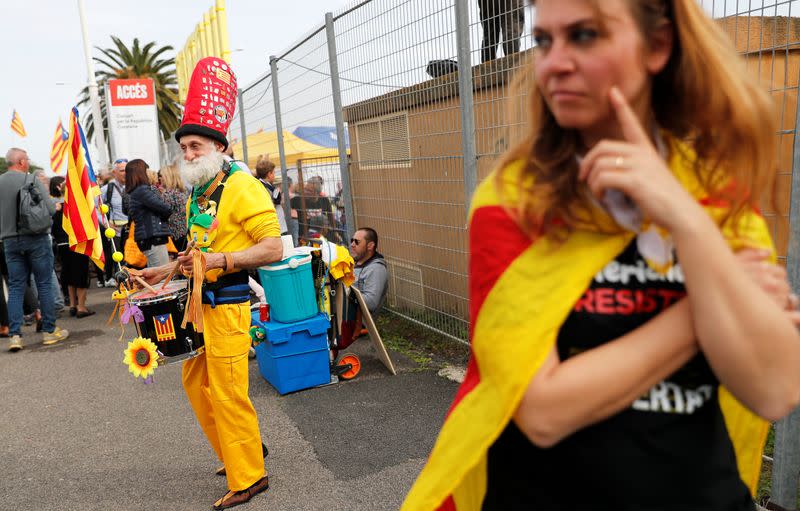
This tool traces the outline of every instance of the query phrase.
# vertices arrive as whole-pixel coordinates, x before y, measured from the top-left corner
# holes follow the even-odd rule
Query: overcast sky
[[[0,47],[4,48],[4,77],[0,95],[0,145],[3,157],[8,147],[19,145],[26,149],[35,163],[49,170],[49,151],[51,141],[59,116],[66,125],[71,107],[77,102],[78,93],[87,83],[87,68],[84,56],[77,0],[29,0],[25,2],[2,0],[3,28],[0,32]],[[243,49],[232,54],[231,60],[240,84],[245,85],[262,75],[268,66],[268,55],[280,53],[310,30],[323,23],[326,11],[338,12],[342,7],[352,4],[352,0],[306,0],[286,1],[226,0],[231,49]],[[116,0],[85,0],[87,22],[92,46],[112,47],[111,34],[130,44],[135,36],[143,43],[151,41],[181,49],[205,11],[214,4],[214,0],[139,0],[135,2],[123,2]],[[11,132],[9,125],[14,108],[20,114],[28,135],[22,140]]]

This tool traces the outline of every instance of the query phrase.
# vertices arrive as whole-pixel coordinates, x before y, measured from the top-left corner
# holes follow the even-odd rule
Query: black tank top
[[[754,506],[748,490],[739,477],[734,452],[718,402],[718,382],[703,355],[698,354],[684,366],[635,401],[631,407],[601,422],[582,429],[547,450],[536,447],[511,422],[489,450],[487,491],[483,511],[546,510],[654,510],[753,511]],[[597,274],[562,326],[557,339],[557,349],[561,360],[615,339],[636,328],[685,296],[682,272],[677,265],[664,277],[650,270],[638,251],[634,240],[624,252]]]

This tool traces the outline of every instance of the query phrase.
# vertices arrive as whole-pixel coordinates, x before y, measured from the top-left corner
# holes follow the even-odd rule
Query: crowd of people
[[[116,232],[113,238],[102,237],[104,257],[108,264],[101,270],[88,256],[70,251],[68,237],[62,226],[65,177],[57,175],[49,178],[41,169],[32,173],[53,206],[51,228],[45,233],[53,253],[48,292],[40,292],[36,280],[48,281],[30,267],[30,276],[23,289],[23,324],[36,324],[36,331],[41,332],[45,327],[42,303],[53,299],[53,312],[47,314],[58,317],[68,312],[71,317],[84,318],[96,313],[86,306],[87,292],[93,275],[97,288],[113,288],[117,286],[111,257],[115,249],[124,252],[124,265],[140,268],[165,264],[187,246],[186,207],[189,191],[180,173],[178,162],[163,167],[155,173],[144,160],[120,158],[114,161],[110,169],[97,175],[100,191],[99,202],[108,206],[108,226]],[[253,173],[266,189],[276,209],[282,234],[292,234],[296,243],[308,238],[323,236],[336,243],[347,244],[343,208],[339,204],[341,190],[335,197],[328,197],[323,191],[323,177],[314,175],[305,182],[301,192],[297,183],[289,182],[289,199],[291,215],[287,223],[282,204],[280,173],[276,173],[275,165],[264,155],[259,160]],[[5,179],[14,183],[6,189],[10,200],[4,201],[8,226],[2,234],[3,238],[16,236],[16,198],[22,183],[19,177],[29,172],[30,166],[26,151],[13,147],[7,154],[10,175]],[[22,349],[21,330],[11,326],[10,313],[5,295],[0,292],[0,336],[11,338],[9,349],[15,351]],[[0,271],[10,290],[9,273],[4,254],[0,249]]]
[[[184,156],[176,163],[154,172],[143,159],[118,158],[109,172],[97,176],[100,189],[97,206],[108,206],[101,232],[112,228],[113,236],[104,236],[105,269],[95,268],[98,287],[117,287],[111,254],[122,250],[127,271],[151,285],[164,280],[176,270],[175,259],[188,287],[202,290],[200,303],[187,302],[186,308],[197,307],[192,321],[203,336],[204,351],[183,362],[183,387],[199,423],[223,466],[216,473],[226,476],[228,491],[212,505],[214,509],[225,509],[245,503],[269,487],[264,461],[268,451],[262,442],[257,414],[248,397],[248,355],[251,349],[249,284],[253,270],[281,259],[285,253],[280,237],[292,229],[298,241],[324,236],[337,243],[345,242],[337,230],[331,199],[322,192],[322,177],[310,177],[299,194],[291,187],[291,219],[282,214],[282,194],[276,182],[275,165],[261,157],[254,172],[228,155],[227,122],[219,121],[213,130],[193,117],[200,110],[196,78],[181,127],[175,134]],[[13,147],[6,155],[10,170],[0,177],[0,227],[9,292],[8,304],[0,291],[0,334],[10,336],[9,351],[22,350],[23,295],[33,320],[38,320],[44,345],[66,340],[70,333],[54,324],[68,302],[70,314],[80,319],[95,314],[86,304],[93,263],[88,256],[70,250],[68,233],[62,227],[65,179],[30,173],[27,152]],[[350,241],[350,251],[356,263],[355,273],[371,312],[377,313],[387,294],[387,275],[383,256],[377,252],[378,236],[372,228],[359,229]],[[204,228],[216,230],[213,237],[204,238],[203,276],[195,278],[197,250],[184,249],[198,240],[192,228],[206,217],[212,217]],[[35,228],[19,204],[27,186],[39,198],[47,220]],[[215,73],[217,86],[232,88]],[[215,59],[205,59],[204,66],[220,66]]]
[[[35,324],[35,332],[44,332],[44,344],[51,344],[67,338],[70,332],[55,326],[56,319],[66,313],[73,317],[84,318],[96,314],[86,304],[91,275],[95,274],[97,287],[116,287],[112,257],[114,250],[126,251],[125,264],[136,267],[161,264],[186,246],[186,204],[188,193],[176,165],[167,166],[154,173],[142,159],[117,159],[110,170],[97,176],[100,193],[98,204],[108,205],[108,226],[116,232],[113,238],[102,236],[105,264],[102,270],[87,256],[70,250],[68,235],[62,227],[65,178],[58,175],[48,178],[41,169],[30,173],[30,161],[25,150],[14,147],[7,152],[8,171],[0,177],[0,186],[3,190],[0,217],[0,273],[8,291],[8,297],[0,291],[0,336],[9,338],[8,350],[14,352],[23,348],[22,325]],[[20,227],[19,191],[31,185],[48,209],[51,219],[46,226],[33,230]]]

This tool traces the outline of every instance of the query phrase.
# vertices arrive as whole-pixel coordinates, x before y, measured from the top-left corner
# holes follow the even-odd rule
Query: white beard
[[[217,173],[221,170],[224,162],[224,154],[215,149],[212,153],[196,158],[190,162],[183,159],[180,160],[180,173],[182,178],[191,187],[201,186],[214,178]]]

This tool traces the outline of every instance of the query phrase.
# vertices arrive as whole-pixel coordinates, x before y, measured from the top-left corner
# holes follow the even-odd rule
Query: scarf
[[[436,510],[459,511],[480,510],[486,490],[488,450],[509,423],[528,385],[554,346],[560,327],[597,272],[622,252],[638,233],[622,229],[603,211],[595,212],[596,227],[581,227],[570,233],[564,241],[555,242],[544,236],[534,240],[520,230],[505,205],[514,203],[518,196],[523,165],[518,161],[505,169],[503,193],[499,192],[494,172],[476,190],[471,207],[469,229],[470,256],[469,269],[470,307],[470,356],[464,380],[458,390],[427,462],[407,496],[401,511]],[[720,387],[719,401],[736,455],[740,476],[753,494],[758,483],[762,451],[770,424],[739,403],[725,388]],[[694,153],[687,145],[669,139],[668,166],[679,181],[699,202],[719,225],[727,212],[727,204],[708,197],[693,172]],[[735,230],[729,221],[721,229],[732,250],[762,248],[774,250],[766,222],[757,212],[748,209],[737,222]]]

